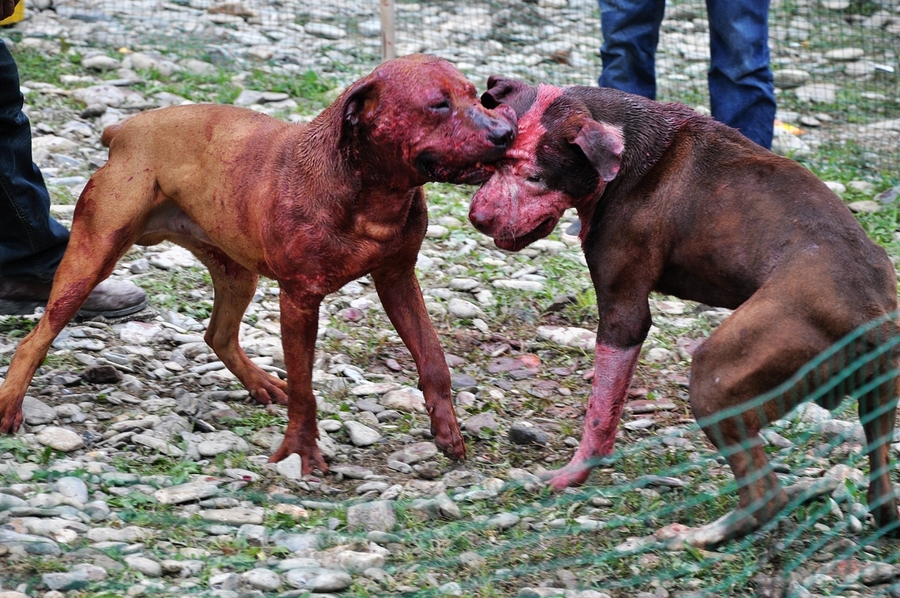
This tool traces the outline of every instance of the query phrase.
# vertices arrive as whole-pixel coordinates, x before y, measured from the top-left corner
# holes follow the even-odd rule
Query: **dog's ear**
[[[354,84],[345,92],[341,106],[342,121],[345,126],[356,127],[362,120],[366,112],[372,109],[378,100],[378,94],[376,81],[372,80],[363,80]]]
[[[580,130],[575,136],[572,142],[579,147],[605,182],[612,181],[617,175],[621,166],[622,155],[624,148],[624,139],[621,129],[612,125],[586,118]]]
[[[488,109],[494,109],[503,103],[509,106],[516,112],[517,117],[521,117],[533,104],[537,96],[537,89],[520,80],[511,79],[496,75],[490,75],[487,83],[488,89],[481,95],[481,104]]]

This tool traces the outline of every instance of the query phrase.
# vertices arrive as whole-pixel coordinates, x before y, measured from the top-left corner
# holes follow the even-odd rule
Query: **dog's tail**
[[[100,139],[102,145],[108,148],[110,144],[114,138],[118,133],[122,127],[122,123],[116,123],[106,127],[103,132]]]

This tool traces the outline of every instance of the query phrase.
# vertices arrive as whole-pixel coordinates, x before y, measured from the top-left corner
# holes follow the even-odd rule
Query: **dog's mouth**
[[[494,241],[496,246],[504,250],[512,252],[516,252],[522,249],[537,240],[545,237],[551,233],[557,225],[559,218],[555,216],[549,216],[536,227],[529,232],[521,236],[495,238]]]
[[[433,154],[421,154],[416,160],[416,167],[420,175],[433,182],[444,182],[456,184],[468,184],[479,185],[485,183],[495,171],[494,165],[478,162],[461,166],[449,164]]]

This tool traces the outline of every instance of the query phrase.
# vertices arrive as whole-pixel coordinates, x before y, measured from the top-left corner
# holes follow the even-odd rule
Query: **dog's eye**
[[[544,182],[544,178],[540,175],[535,174],[527,177],[526,180],[531,183],[535,183],[537,184],[542,183]]]
[[[445,98],[441,100],[432,104],[428,107],[430,111],[438,112],[442,112],[450,110],[450,104],[449,99]]]

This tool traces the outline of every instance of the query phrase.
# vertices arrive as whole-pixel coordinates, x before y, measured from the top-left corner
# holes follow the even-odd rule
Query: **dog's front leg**
[[[455,460],[465,459],[466,449],[454,410],[451,397],[451,380],[444,353],[427,313],[421,291],[411,263],[400,267],[382,268],[371,273],[378,294],[386,313],[415,360],[420,378],[419,387],[423,392],[427,410],[431,420],[431,430],[437,447],[448,457]]]
[[[556,490],[583,483],[587,478],[592,467],[596,464],[598,459],[611,454],[628,389],[638,361],[641,345],[624,348],[617,348],[597,342],[595,349],[594,374],[591,393],[585,417],[582,438],[579,447],[570,462],[562,469],[546,472],[541,475]]]
[[[283,443],[268,461],[278,462],[293,453],[301,455],[303,476],[311,473],[314,467],[326,474],[328,468],[318,446],[317,407],[312,388],[312,378],[319,309],[323,297],[303,292],[282,283],[280,298],[282,341],[288,378],[288,422]]]

